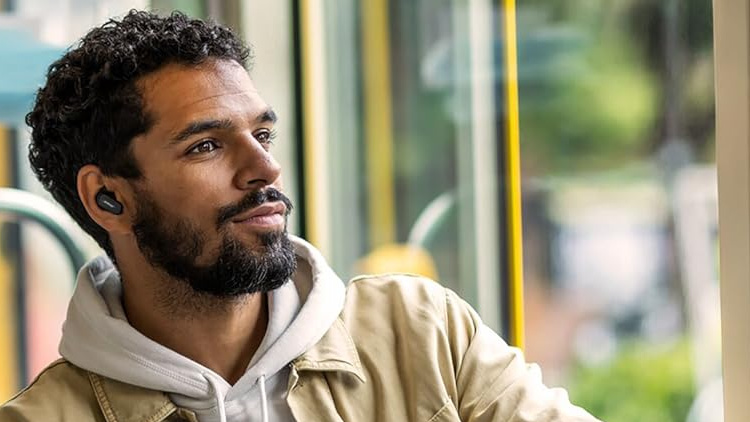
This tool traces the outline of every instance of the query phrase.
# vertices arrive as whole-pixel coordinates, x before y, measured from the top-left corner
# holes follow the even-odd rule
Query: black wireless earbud
[[[116,200],[113,193],[103,188],[97,192],[95,199],[97,204],[101,209],[114,214],[118,215],[122,214],[123,210],[122,204]]]

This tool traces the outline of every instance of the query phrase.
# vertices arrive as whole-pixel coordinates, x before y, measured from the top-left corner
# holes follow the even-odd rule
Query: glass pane
[[[500,321],[500,217],[498,129],[505,125],[498,102],[502,96],[500,52],[503,46],[498,23],[499,12],[491,1],[426,0],[403,2],[381,0],[370,2],[329,0],[321,2],[322,14],[318,24],[322,31],[324,77],[313,87],[325,86],[325,139],[329,165],[312,164],[320,171],[308,172],[307,178],[328,177],[328,215],[314,224],[330,220],[328,256],[342,276],[393,271],[418,273],[432,278],[453,289],[477,307],[489,325],[498,328]]]
[[[717,206],[714,148],[714,111],[711,2],[707,0],[619,0],[606,2],[558,0],[518,0],[519,69],[524,206],[525,289],[529,359],[540,363],[551,384],[569,385],[572,399],[605,421],[721,422],[720,333],[717,257]]]

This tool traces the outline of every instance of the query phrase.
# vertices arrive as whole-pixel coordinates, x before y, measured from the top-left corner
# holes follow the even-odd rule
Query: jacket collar
[[[332,326],[317,344],[292,362],[293,367],[298,371],[346,372],[353,375],[364,384],[366,379],[354,341],[341,319],[337,318]]]
[[[153,422],[162,421],[168,416],[177,410],[176,406],[171,402],[165,393],[147,389],[123,383],[88,371],[89,380],[98,403],[106,422],[139,422],[146,421]]]

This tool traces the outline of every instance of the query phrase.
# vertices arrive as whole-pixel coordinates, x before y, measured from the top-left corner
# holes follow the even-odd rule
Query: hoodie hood
[[[119,274],[107,257],[98,257],[82,268],[69,306],[59,350],[63,357],[78,367],[121,382],[167,393],[177,405],[195,411],[201,421],[214,420],[218,421],[247,420],[249,416],[265,411],[264,418],[268,419],[268,404],[267,393],[271,395],[271,406],[285,406],[288,364],[318,342],[338,317],[343,307],[345,292],[343,284],[316,249],[300,238],[290,236],[300,265],[292,280],[269,294],[269,321],[264,338],[244,374],[235,384],[231,385],[212,370],[148,338],[133,328],[128,322],[122,304],[122,287]]]

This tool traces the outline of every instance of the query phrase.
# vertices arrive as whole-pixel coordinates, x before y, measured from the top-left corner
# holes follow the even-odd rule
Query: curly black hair
[[[92,30],[48,68],[46,84],[38,90],[33,108],[26,116],[26,122],[31,128],[30,163],[39,181],[89,235],[114,259],[114,252],[107,232],[93,221],[84,208],[77,191],[77,172],[86,164],[96,164],[105,175],[134,179],[141,178],[141,172],[133,157],[130,145],[133,138],[148,131],[153,121],[146,111],[136,81],[170,63],[198,64],[210,59],[232,60],[247,68],[251,53],[249,47],[228,29],[212,23],[190,18],[177,11],[164,18],[149,12],[132,10],[120,20],[112,20]]]

